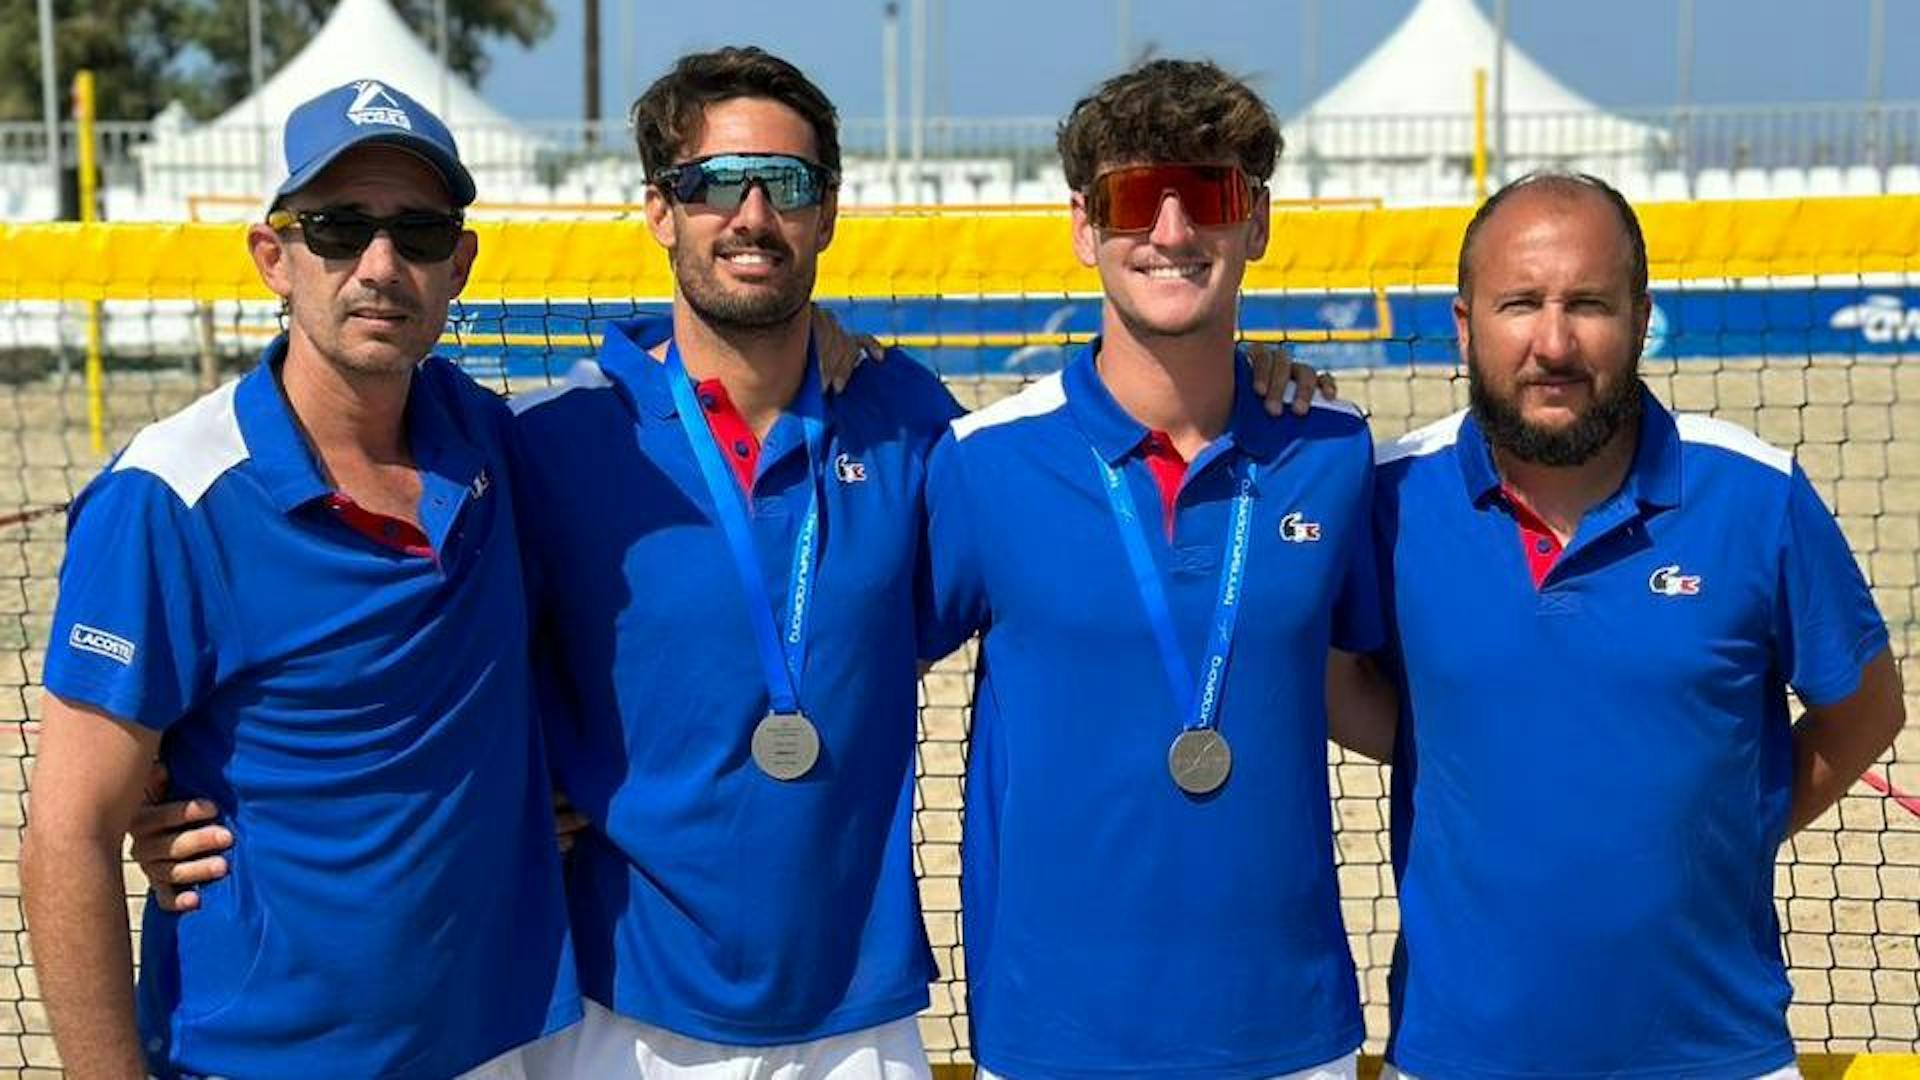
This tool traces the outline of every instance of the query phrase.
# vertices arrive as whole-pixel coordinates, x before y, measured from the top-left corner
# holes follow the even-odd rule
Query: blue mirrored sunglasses
[[[775,209],[784,212],[819,205],[838,180],[831,169],[795,156],[776,154],[721,154],[700,158],[661,169],[653,176],[653,183],[681,204],[704,205],[717,210],[737,210],[753,185],[759,185]]]

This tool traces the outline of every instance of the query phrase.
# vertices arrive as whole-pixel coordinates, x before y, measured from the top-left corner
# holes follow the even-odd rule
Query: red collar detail
[[[1517,526],[1523,552],[1533,583],[1538,590],[1564,550],[1563,545],[1550,527],[1517,497],[1510,488],[1502,485],[1501,494]]]
[[[336,492],[327,496],[326,505],[339,521],[378,545],[409,556],[429,558],[436,557],[429,539],[414,523],[368,510],[343,493]]]
[[[760,441],[734,405],[720,379],[707,379],[696,384],[695,396],[705,415],[709,428],[722,455],[726,459],[743,491],[751,496],[761,448]]]
[[[1187,471],[1188,463],[1179,453],[1169,434],[1153,429],[1140,442],[1140,450],[1159,491],[1164,527],[1169,541],[1173,536],[1177,497]]]

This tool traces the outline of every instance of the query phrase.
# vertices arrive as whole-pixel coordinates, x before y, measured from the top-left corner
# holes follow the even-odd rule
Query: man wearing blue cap
[[[541,743],[531,716],[524,593],[506,453],[507,408],[431,351],[477,252],[460,214],[475,192],[445,126],[401,92],[363,80],[304,103],[285,125],[288,177],[247,243],[263,282],[286,303],[288,325],[251,373],[142,431],[75,502],[45,675],[45,723],[23,858],[25,896],[43,994],[69,1075],[116,1078],[202,1076],[524,1077],[519,1050],[580,1017]],[[156,754],[179,792],[221,807],[233,844],[225,877],[202,888],[190,919],[148,906],[136,1005],[119,859],[120,843]]]

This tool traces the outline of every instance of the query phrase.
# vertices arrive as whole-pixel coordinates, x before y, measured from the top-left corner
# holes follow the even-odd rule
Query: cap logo
[[[359,126],[374,124],[412,130],[411,119],[379,81],[367,80],[356,84],[358,94],[345,113],[350,121]]]

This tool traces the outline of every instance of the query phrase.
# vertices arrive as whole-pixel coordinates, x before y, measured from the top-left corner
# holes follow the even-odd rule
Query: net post
[[[95,129],[95,90],[93,72],[83,69],[76,73],[74,83],[79,205],[79,218],[84,227],[96,224]],[[87,336],[85,369],[90,445],[96,455],[104,452],[104,387],[102,349],[102,300],[93,297],[87,301]]]
[[[1473,138],[1473,190],[1476,205],[1485,201],[1488,195],[1487,90],[1487,73],[1484,67],[1476,67],[1473,74],[1474,131]]]

